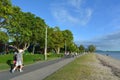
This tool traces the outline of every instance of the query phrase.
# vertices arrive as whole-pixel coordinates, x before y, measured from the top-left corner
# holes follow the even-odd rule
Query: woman
[[[19,68],[20,72],[23,72],[22,68],[23,66],[22,67],[23,61],[23,51],[25,50],[19,49],[17,54],[16,55],[16,62],[15,66],[12,71],[13,74],[14,72],[17,68],[18,67],[20,67],[20,70]]]

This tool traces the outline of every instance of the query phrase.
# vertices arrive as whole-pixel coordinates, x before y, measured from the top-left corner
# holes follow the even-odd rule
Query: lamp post
[[[47,28],[46,26],[45,37],[45,49],[44,50],[45,60],[47,60]]]
[[[65,55],[67,53],[66,50],[67,50],[66,45],[66,38],[65,41]]]

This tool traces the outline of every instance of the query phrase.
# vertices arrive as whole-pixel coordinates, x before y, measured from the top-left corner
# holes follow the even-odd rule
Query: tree
[[[49,36],[50,37],[48,41],[50,41],[49,44],[49,46],[53,48],[58,55],[60,51],[60,48],[64,47],[64,42],[62,41],[64,41],[62,32],[60,31],[59,27],[54,27],[56,28],[50,29],[52,30]]]
[[[68,48],[68,51],[73,52],[78,52],[78,47],[77,46],[73,41]]]
[[[22,12],[20,8],[16,6],[12,6],[11,1],[12,0],[0,0],[0,29],[4,29],[6,31],[0,32],[0,35],[3,37],[0,37],[0,41],[5,41],[5,42],[9,40],[11,41],[11,45],[9,46],[16,48],[18,50],[22,48],[24,50],[28,48],[31,43],[33,46],[33,52],[34,54],[35,47],[38,43],[43,49],[44,46],[45,40],[45,27],[47,27],[47,26],[44,21],[44,20],[39,17],[38,17],[33,14],[29,12]],[[55,52],[59,54],[61,48],[64,48],[65,40],[66,42],[68,50],[69,48],[73,42],[73,35],[71,31],[67,30],[62,31],[58,28],[60,27],[50,28],[48,26],[48,47],[55,50]]]
[[[13,8],[14,15],[13,13],[12,16],[9,21],[9,25],[6,27],[8,35],[9,35],[12,42],[13,42],[12,46],[17,49],[21,49],[20,48],[24,49],[24,50],[28,48],[31,43],[32,43],[33,47],[33,54],[35,49],[36,44],[37,44],[42,41],[44,40],[44,34],[46,25],[44,21],[44,20],[39,17],[37,17],[33,14],[29,12],[22,12],[20,8],[16,6],[14,7]]]
[[[0,0],[0,28],[4,26],[9,22],[9,17],[10,19],[12,12],[13,14],[13,12],[12,8],[13,10],[12,5],[10,1],[11,0]]]
[[[0,51],[3,51],[4,49],[6,55],[6,42],[7,44],[9,37],[8,39],[8,35],[4,32],[0,31],[0,43],[4,44],[4,48],[3,45]]]
[[[79,48],[79,50],[81,53],[85,51],[85,47],[82,45],[80,45]]]
[[[94,45],[89,45],[88,47],[88,51],[91,52],[95,52],[96,48]]]
[[[70,47],[74,47],[71,45],[75,44],[73,42],[73,35],[71,31],[69,30],[64,30],[63,32],[62,30],[64,42],[66,44],[64,48],[66,47],[67,51],[71,51],[69,50],[73,48]]]
[[[9,39],[7,34],[4,32],[0,31],[0,41],[1,43],[5,43],[8,42],[8,38]]]
[[[31,19],[28,18],[30,17],[32,16],[30,16],[26,13],[22,12],[20,8],[19,7],[15,7],[13,8],[14,14],[12,14],[12,16],[10,20],[9,26],[6,27],[7,31],[7,32],[9,35],[11,39],[12,42],[13,40],[13,47],[17,49],[21,49],[20,48],[24,49],[24,50],[28,48],[30,43],[30,38],[32,35],[32,33],[30,29],[31,29]]]
[[[32,30],[31,43],[33,44],[33,48],[32,52],[34,55],[35,47],[38,43],[39,45],[40,43],[41,47],[44,47],[45,31],[45,27],[47,27],[44,21],[44,20],[39,17],[35,17],[32,22],[33,24],[32,25],[31,32]]]

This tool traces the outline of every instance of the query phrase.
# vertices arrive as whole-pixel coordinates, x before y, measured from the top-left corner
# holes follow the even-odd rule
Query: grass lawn
[[[92,67],[88,66],[86,63],[96,62],[96,59],[94,54],[88,54],[83,56],[82,56],[76,59],[72,62],[62,68],[56,72],[49,76],[45,79],[43,80],[87,80],[83,78],[88,77],[89,80],[89,76],[92,75]]]
[[[13,63],[13,54],[8,54],[6,55],[0,55],[0,70],[10,69],[10,68]],[[23,55],[24,61],[24,63],[25,65],[34,63],[35,61],[33,60],[37,59],[42,60],[44,59],[44,56],[39,54],[32,55],[30,54],[25,54]]]
[[[3,70],[10,69],[10,65],[13,64],[13,54],[9,54],[5,55],[0,55],[0,71]],[[33,54],[35,55],[31,54],[27,53],[28,54],[24,54],[23,57],[24,61],[24,65],[32,64],[39,61],[43,61],[44,59],[44,55],[42,54]],[[63,56],[63,54],[57,54],[49,53],[48,56],[48,60],[55,59]]]

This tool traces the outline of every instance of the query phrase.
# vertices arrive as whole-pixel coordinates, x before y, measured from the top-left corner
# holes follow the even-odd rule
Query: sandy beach
[[[94,72],[93,77],[90,78],[94,78],[92,79],[94,80],[120,80],[120,61],[116,59],[111,58],[113,57],[98,54],[96,54],[96,58],[97,62],[92,64],[91,66],[94,67]],[[91,79],[89,79],[91,80],[93,80]]]
[[[101,64],[109,68],[110,68],[113,73],[114,74],[118,77],[120,78],[120,60],[115,59],[109,56],[105,56],[97,54],[98,61],[99,59],[101,63]]]

